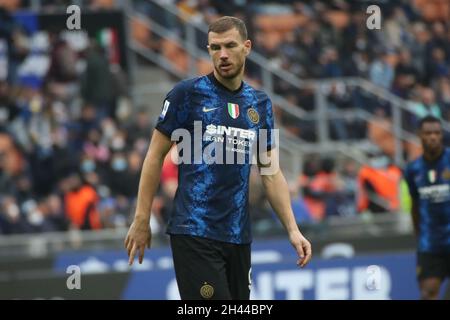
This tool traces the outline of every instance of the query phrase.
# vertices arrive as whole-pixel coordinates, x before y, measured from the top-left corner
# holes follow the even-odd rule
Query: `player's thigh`
[[[185,300],[202,299],[231,299],[226,276],[226,268],[224,259],[220,251],[212,240],[184,235],[171,235],[170,239],[176,277],[181,299]]]
[[[251,251],[250,244],[245,245],[227,244],[227,275],[232,299],[237,300],[247,300],[250,298],[251,280]]]

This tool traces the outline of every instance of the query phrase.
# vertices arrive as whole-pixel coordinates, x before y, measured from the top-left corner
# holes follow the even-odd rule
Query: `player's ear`
[[[251,50],[252,45],[251,40],[247,39],[244,43],[244,48],[246,57],[248,54],[249,56],[249,54]]]

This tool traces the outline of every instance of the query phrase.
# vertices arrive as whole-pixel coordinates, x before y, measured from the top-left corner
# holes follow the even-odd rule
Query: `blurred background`
[[[253,49],[246,66],[246,81],[266,91],[273,100],[277,126],[280,130],[280,155],[284,172],[290,186],[294,212],[301,229],[313,243],[314,257],[308,268],[300,270],[295,267],[295,256],[285,234],[264,196],[257,171],[251,173],[250,211],[255,239],[252,257],[252,299],[419,299],[415,275],[415,243],[409,214],[410,200],[401,172],[405,164],[422,153],[416,134],[417,120],[430,113],[443,120],[446,145],[450,135],[450,0],[323,1],[179,0],[92,1],[0,0],[0,299],[179,299],[165,229],[177,183],[177,169],[168,156],[164,164],[159,190],[152,207],[153,250],[147,251],[143,265],[128,266],[123,241],[133,217],[141,166],[165,95],[178,80],[208,73],[212,70],[206,49],[208,24],[223,15],[235,15],[246,22]],[[66,9],[71,3],[81,7],[81,30],[68,30]],[[368,30],[366,8],[374,3],[381,8],[381,30]],[[81,290],[67,288],[68,268],[71,264],[81,267]]]

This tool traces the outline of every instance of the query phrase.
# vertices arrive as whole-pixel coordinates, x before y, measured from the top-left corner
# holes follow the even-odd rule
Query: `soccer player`
[[[299,257],[296,263],[303,268],[311,258],[311,245],[299,230],[290,205],[289,190],[285,179],[279,168],[274,138],[270,131],[273,127],[272,102],[264,92],[256,90],[243,81],[245,61],[251,49],[251,41],[247,39],[247,31],[244,22],[234,17],[225,16],[208,26],[208,50],[215,68],[211,74],[179,82],[167,95],[143,165],[134,220],[125,239],[125,246],[128,252],[130,266],[138,252],[140,264],[143,258],[145,247],[150,246],[151,234],[149,223],[152,200],[157,189],[162,163],[173,142],[184,143],[192,147],[192,152],[199,152],[194,139],[201,121],[201,150],[221,144],[227,155],[232,154],[233,158],[245,155],[245,162],[231,164],[205,163],[207,159],[197,162],[179,164],[178,188],[174,200],[174,208],[168,227],[177,283],[182,299],[249,299],[251,279],[250,245],[251,241],[248,196],[250,166],[250,144],[261,131],[267,130],[266,148],[259,151],[258,164],[268,199],[287,231],[289,239]],[[194,136],[193,141],[178,141],[174,138],[179,129]],[[210,156],[216,156],[222,149],[216,149]],[[269,166],[272,170],[269,174],[262,174]],[[264,157],[270,161],[261,161]],[[183,149],[184,157],[187,149]]]
[[[405,170],[405,176],[412,199],[412,216],[415,233],[418,241],[417,254],[417,275],[422,299],[438,299],[441,285],[446,277],[450,276],[450,149],[443,147],[443,132],[440,120],[432,116],[426,116],[419,122],[419,135],[423,149],[423,156],[408,164]]]

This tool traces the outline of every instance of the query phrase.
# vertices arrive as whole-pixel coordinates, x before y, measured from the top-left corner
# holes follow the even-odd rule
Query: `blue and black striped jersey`
[[[423,252],[450,252],[450,149],[446,148],[440,157],[436,160],[432,162],[426,161],[423,156],[408,164],[405,170],[404,175],[408,185],[411,196],[418,202],[419,208],[419,218],[420,222],[419,227],[418,251]]]
[[[212,74],[179,82],[168,94],[164,102],[163,109],[155,128],[177,142],[180,158],[184,159],[179,165],[178,187],[174,201],[174,210],[169,221],[167,232],[171,234],[185,234],[213,239],[230,243],[243,244],[252,242],[248,205],[249,179],[251,164],[251,155],[255,150],[260,133],[265,132],[262,136],[268,151],[272,148],[274,138],[271,131],[274,124],[271,101],[264,92],[256,90],[244,81],[239,89],[233,92],[227,89]]]

